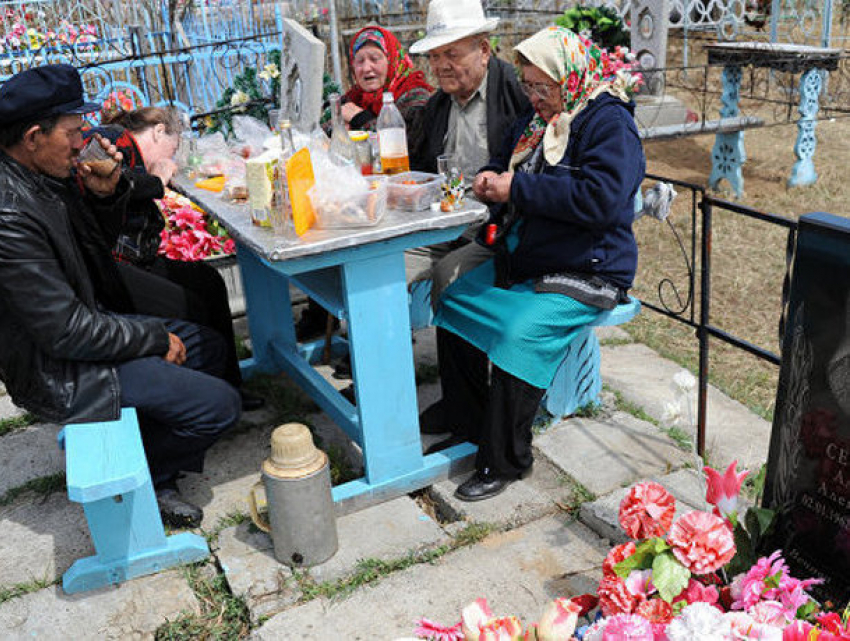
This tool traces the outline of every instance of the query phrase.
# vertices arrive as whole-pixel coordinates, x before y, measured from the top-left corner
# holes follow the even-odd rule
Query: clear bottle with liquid
[[[348,164],[355,165],[356,153],[354,144],[349,136],[342,114],[342,106],[340,94],[334,93],[329,96],[331,114],[332,132],[331,136],[330,149],[333,160],[339,164]]]
[[[383,97],[383,105],[377,120],[376,129],[377,129],[382,173],[387,174],[394,174],[409,171],[409,159],[407,143],[405,122],[400,112],[394,102],[394,98],[392,92],[384,92]]]
[[[286,174],[286,163],[296,152],[292,131],[291,122],[287,119],[282,119],[279,123],[278,129],[281,143],[281,152],[274,171],[273,186],[273,194],[271,210],[271,221],[275,234],[286,236],[292,227],[292,206]]]

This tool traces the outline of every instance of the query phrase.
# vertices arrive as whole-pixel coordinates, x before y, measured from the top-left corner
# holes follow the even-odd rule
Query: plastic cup
[[[95,136],[92,136],[84,147],[80,152],[78,156],[79,163],[88,167],[94,175],[101,176],[107,176],[111,174],[116,167],[117,163],[106,151],[97,140]]]
[[[437,170],[441,177],[441,194],[440,209],[445,212],[458,210],[463,204],[465,189],[463,174],[459,164],[456,154],[445,154],[437,157]]]

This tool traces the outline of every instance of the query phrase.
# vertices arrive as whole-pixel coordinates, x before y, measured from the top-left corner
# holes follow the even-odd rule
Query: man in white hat
[[[409,47],[412,54],[427,53],[432,73],[441,87],[429,100],[421,116],[421,138],[411,141],[411,164],[414,169],[436,172],[436,156],[448,153],[456,154],[465,176],[471,180],[479,168],[485,165],[502,144],[504,133],[517,116],[531,107],[519,84],[513,67],[490,54],[489,34],[498,26],[499,18],[486,18],[479,0],[431,0],[427,13],[426,36]]]

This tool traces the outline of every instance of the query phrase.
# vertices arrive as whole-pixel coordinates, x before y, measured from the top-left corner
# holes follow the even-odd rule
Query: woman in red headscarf
[[[433,91],[421,71],[414,70],[411,60],[395,36],[386,29],[376,26],[362,28],[354,37],[350,47],[350,66],[354,81],[352,88],[345,94],[342,109],[343,117],[350,130],[374,130],[382,105],[382,93],[389,91],[394,95],[395,101],[410,131],[417,110],[422,109]]]

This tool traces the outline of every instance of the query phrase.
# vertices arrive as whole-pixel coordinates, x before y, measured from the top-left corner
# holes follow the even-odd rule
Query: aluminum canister
[[[262,466],[262,481],[255,485],[248,497],[254,522],[261,529],[271,534],[276,560],[291,567],[303,567],[317,565],[331,558],[339,548],[331,487],[330,469],[327,455],[315,447],[310,430],[305,426],[294,422],[276,427],[271,438],[271,457],[265,460]],[[264,486],[268,511],[268,521],[263,520],[257,509],[255,494],[260,485]]]

